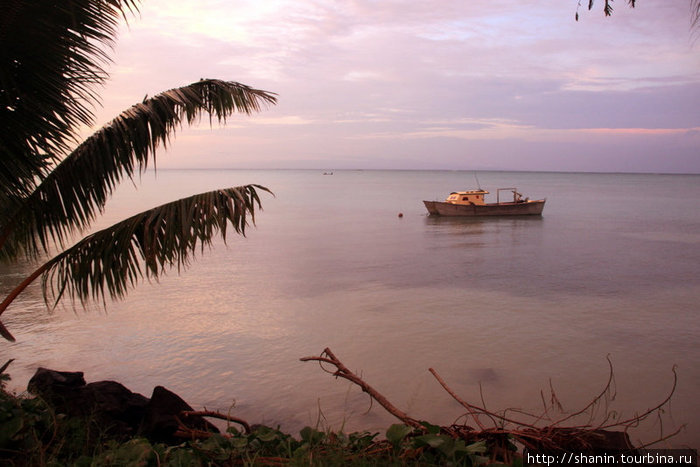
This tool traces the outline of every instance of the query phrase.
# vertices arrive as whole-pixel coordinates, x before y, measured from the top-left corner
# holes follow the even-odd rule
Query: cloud
[[[233,119],[228,128],[187,147],[187,151],[218,151],[233,139],[246,147],[252,163],[270,159],[294,167],[295,159],[319,161],[324,153],[330,167],[338,157],[380,165],[372,156],[380,153],[384,166],[404,167],[408,162],[420,165],[418,151],[441,154],[440,166],[460,165],[459,144],[469,144],[490,157],[508,160],[507,151],[518,151],[518,143],[532,145],[532,157],[546,153],[570,143],[595,142],[602,168],[613,167],[623,145],[645,140],[648,148],[660,148],[662,141],[684,151],[700,123],[700,57],[690,41],[689,16],[685,2],[646,0],[633,9],[620,5],[612,18],[604,18],[601,10],[581,11],[580,22],[574,22],[575,3],[547,0],[535,3],[499,0],[463,2],[455,0],[421,2],[356,0],[341,2],[326,0],[285,0],[228,2],[223,0],[150,0],[143,4],[141,16],[124,29],[117,45],[111,83],[104,94],[103,119],[150,94],[207,77],[230,79],[279,93],[278,105],[255,117]],[[662,170],[668,157],[644,151],[652,165]],[[556,171],[561,158],[540,156],[542,164]],[[677,158],[696,170],[692,157]]]

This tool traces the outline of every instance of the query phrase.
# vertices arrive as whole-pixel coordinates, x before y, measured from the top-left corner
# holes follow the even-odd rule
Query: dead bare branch
[[[606,384],[601,392],[587,405],[578,411],[571,414],[554,422],[551,426],[557,426],[564,422],[584,413],[594,406],[609,393],[610,390],[614,381],[614,376],[613,367],[610,355],[607,355],[606,358],[608,362],[609,366],[609,376]],[[550,389],[551,387],[551,379],[550,381]]]
[[[180,413],[185,417],[192,416],[210,417],[228,421],[236,423],[242,426],[247,434],[251,434],[251,428],[249,424],[244,420],[227,414],[223,414],[219,412],[215,411],[205,410],[200,411],[184,411]]]
[[[674,381],[670,393],[661,403],[639,415],[620,421],[607,423],[616,417],[616,413],[611,411],[608,406],[609,400],[614,400],[614,374],[611,359],[607,357],[610,369],[608,379],[601,392],[597,395],[583,408],[556,420],[552,420],[543,392],[540,393],[545,412],[538,416],[518,409],[506,409],[500,414],[485,409],[483,394],[480,389],[482,407],[469,403],[454,392],[436,370],[429,368],[430,372],[451,397],[469,411],[458,418],[465,417],[465,424],[459,425],[455,423],[448,427],[440,427],[441,432],[469,443],[484,440],[490,447],[491,453],[502,461],[510,456],[508,439],[512,439],[527,448],[538,451],[557,450],[570,452],[594,449],[633,449],[627,430],[639,424],[652,413],[659,413],[670,400],[676,388],[677,382],[676,366],[673,367]],[[319,356],[301,358],[300,361],[316,361],[320,364],[329,364],[334,366],[336,370],[332,371],[322,366],[323,370],[334,375],[348,380],[356,384],[390,413],[407,425],[424,431],[424,426],[397,408],[378,392],[354,373],[347,369],[327,347]],[[590,418],[584,425],[570,426],[562,426],[562,423],[584,414],[588,414]],[[556,395],[550,379],[550,406],[563,412],[563,408]],[[528,423],[505,415],[509,411],[535,419],[535,422]],[[644,445],[648,446],[677,435],[682,428],[664,437],[662,431],[660,439]],[[598,418],[598,410],[604,406],[604,419],[596,426],[592,425],[594,419]],[[488,429],[480,419],[480,415],[490,418],[494,426]],[[470,417],[480,429],[478,431],[466,424]],[[540,427],[540,422],[550,424]]]
[[[346,379],[361,387],[362,391],[367,393],[390,413],[407,425],[416,428],[422,429],[424,427],[419,422],[397,408],[380,393],[347,368],[332,352],[329,348],[325,348],[320,356],[306,357],[299,359],[302,361],[315,361],[327,363],[334,365],[337,370],[331,374]]]
[[[668,403],[672,397],[675,392],[677,385],[677,379],[676,364],[672,368],[673,376],[674,374],[673,384],[671,389],[668,395],[661,403],[639,415],[623,421],[599,427],[599,429],[604,429],[616,426],[625,426],[636,423],[640,422],[654,412],[660,409]]]

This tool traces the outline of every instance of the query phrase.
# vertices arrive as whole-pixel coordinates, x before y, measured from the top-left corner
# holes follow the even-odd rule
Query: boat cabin
[[[457,204],[468,205],[472,204],[477,205],[485,205],[484,195],[490,193],[485,190],[469,190],[471,191],[453,192],[446,198],[445,202],[452,204]]]

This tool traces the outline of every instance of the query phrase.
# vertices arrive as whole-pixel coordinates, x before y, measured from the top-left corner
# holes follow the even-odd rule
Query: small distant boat
[[[485,203],[484,198],[489,192],[481,189],[451,193],[444,202],[436,201],[423,201],[430,215],[441,216],[464,216],[468,217],[487,216],[510,216],[533,215],[541,215],[547,198],[534,201],[524,197],[515,188],[498,188],[497,193],[497,203]],[[512,200],[500,202],[501,192],[510,191],[513,195]]]

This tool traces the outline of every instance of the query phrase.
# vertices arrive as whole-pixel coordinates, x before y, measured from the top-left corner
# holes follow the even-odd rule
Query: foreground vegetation
[[[464,466],[481,465],[489,460],[487,442],[481,441],[470,444],[440,433],[440,427],[424,424],[425,429],[415,429],[402,424],[392,425],[381,439],[378,433],[363,432],[346,434],[341,432],[320,431],[310,427],[304,428],[297,437],[267,426],[253,426],[249,433],[230,426],[225,434],[213,434],[205,438],[185,440],[179,445],[168,445],[137,437],[120,442],[90,430],[91,421],[58,414],[40,398],[18,396],[1,389],[0,394],[0,464],[16,466],[44,466],[65,465],[88,466],[227,466],[232,465],[261,466],[319,466],[348,465],[352,466],[447,465]],[[520,465],[519,459],[515,458],[512,465]]]
[[[0,35],[5,38],[0,59],[0,161],[0,260],[11,263],[26,259],[43,263],[0,304],[0,315],[31,282],[41,277],[47,305],[67,296],[81,300],[123,297],[140,279],[157,277],[170,267],[184,268],[218,234],[225,238],[228,229],[242,234],[260,202],[258,191],[268,189],[255,185],[215,190],[156,207],[72,243],[75,235],[88,229],[120,182],[134,178],[155,161],[156,148],[165,146],[180,126],[197,122],[202,113],[221,123],[235,114],[250,114],[276,102],[275,94],[232,81],[204,80],[157,94],[130,107],[79,145],[80,128],[94,124],[92,106],[100,101],[96,90],[108,77],[104,67],[121,18],[138,9],[139,0],[46,0],[30,2],[7,2],[0,23]],[[231,425],[224,434],[194,433],[172,446],[143,438],[115,439],[91,418],[71,417],[54,409],[42,398],[10,394],[4,387],[6,365],[0,369],[0,464],[16,466],[91,465],[439,465],[520,464],[513,442],[557,445],[584,440],[585,435],[608,428],[627,428],[663,407],[667,400],[653,409],[627,420],[561,427],[572,415],[553,420],[540,416],[530,423],[518,422],[461,400],[432,369],[440,384],[465,408],[478,429],[461,426],[440,427],[410,418],[343,365],[327,348],[321,356],[304,359],[336,367],[331,374],[350,380],[402,421],[381,434],[364,432],[347,434],[307,427],[296,437],[274,428],[259,426],[242,431]],[[610,380],[601,394],[575,415],[585,414],[601,404],[610,389]],[[0,323],[0,336],[14,341],[12,334]],[[61,253],[45,261],[57,246]],[[549,421],[545,428],[535,425],[542,420]],[[491,420],[493,425],[485,426],[481,419]],[[605,1],[606,15],[613,11]]]
[[[551,407],[545,406],[544,413],[536,415],[508,408],[509,412],[536,419],[527,422],[471,404],[457,395],[433,368],[429,370],[447,392],[468,411],[460,417],[465,421],[447,426],[439,426],[410,417],[343,364],[327,347],[319,356],[303,357],[302,361],[318,362],[330,375],[351,381],[402,423],[391,425],[384,434],[365,432],[345,433],[306,427],[295,437],[276,428],[250,424],[236,417],[211,411],[194,412],[186,403],[168,416],[173,423],[167,438],[155,434],[142,420],[132,431],[115,431],[97,409],[81,410],[92,404],[89,397],[79,396],[81,411],[62,407],[55,397],[37,390],[39,384],[29,382],[30,391],[37,394],[47,394],[47,398],[12,394],[3,387],[9,378],[4,372],[12,359],[0,368],[0,464],[16,466],[47,466],[62,465],[95,466],[111,465],[158,466],[326,466],[330,465],[373,466],[411,465],[436,466],[522,465],[522,448],[535,452],[597,452],[628,451],[648,445],[633,446],[627,433],[628,428],[637,426],[652,414],[660,416],[675,390],[677,381],[674,367],[673,386],[668,397],[651,409],[627,419],[620,419],[606,409],[600,421],[595,421],[600,408],[610,402],[613,374],[611,361],[609,378],[602,391],[580,410],[565,413],[552,389]],[[216,428],[196,424],[190,416],[214,417],[228,421],[225,432],[215,434]],[[656,439],[652,444],[676,435],[681,429]],[[70,387],[70,382],[58,379],[63,390]],[[575,421],[581,417],[587,420],[583,423]],[[151,402],[157,398],[155,389]]]

